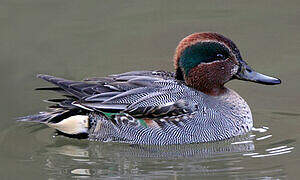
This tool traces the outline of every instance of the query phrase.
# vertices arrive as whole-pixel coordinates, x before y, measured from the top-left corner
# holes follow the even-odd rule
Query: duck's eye
[[[217,58],[220,59],[225,59],[225,56],[222,54],[217,54]]]

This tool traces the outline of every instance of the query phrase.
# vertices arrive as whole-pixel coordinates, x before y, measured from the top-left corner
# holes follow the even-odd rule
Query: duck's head
[[[205,32],[203,33],[194,33],[184,38],[177,47],[174,58],[174,64],[176,72],[176,78],[184,81],[187,85],[196,89],[209,95],[218,96],[225,92],[224,84],[233,79],[237,79],[264,84],[272,85],[281,83],[280,79],[264,75],[254,71],[242,58],[236,45],[229,39],[217,33]]]

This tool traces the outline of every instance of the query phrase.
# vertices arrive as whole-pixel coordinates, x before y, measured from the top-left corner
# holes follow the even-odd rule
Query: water
[[[300,109],[299,79],[300,35],[299,10],[300,2],[296,0],[286,1],[275,0],[269,1],[182,1],[178,2],[172,1],[97,1],[33,0],[0,0],[0,75],[1,81],[0,166],[1,179],[98,179],[109,178],[132,179],[183,179],[187,177],[194,179],[202,178],[207,179],[296,179],[299,175],[300,153],[299,149]],[[238,137],[225,141],[212,143],[162,147],[152,146],[131,146],[124,144],[96,143],[59,137],[53,138],[53,131],[43,126],[33,126],[16,123],[13,118],[44,110],[46,104],[40,100],[57,96],[51,93],[32,91],[36,87],[47,84],[35,78],[36,73],[45,73],[77,80],[93,76],[101,76],[133,70],[161,69],[172,70],[172,56],[177,43],[188,34],[198,31],[215,31],[226,35],[237,43],[245,60],[257,71],[280,77],[284,82],[278,86],[265,86],[246,82],[234,81],[227,84],[246,99],[253,111],[255,131],[242,137]]]

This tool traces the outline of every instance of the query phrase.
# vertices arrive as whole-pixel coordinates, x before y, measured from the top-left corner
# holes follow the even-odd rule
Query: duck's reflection
[[[119,177],[136,176],[140,177],[149,176],[159,176],[160,178],[181,175],[195,175],[199,176],[199,173],[204,176],[217,174],[232,175],[232,172],[238,171],[244,168],[239,163],[243,157],[241,154],[248,152],[253,152],[255,148],[250,135],[237,137],[229,140],[211,143],[180,145],[160,146],[136,145],[105,143],[93,142],[95,143],[78,144],[75,142],[71,142],[61,138],[56,139],[54,144],[47,148],[48,152],[47,167],[50,170],[58,170],[60,174],[67,174],[71,176],[76,176],[76,178],[90,176],[121,176]]]
[[[128,159],[145,158],[172,159],[178,159],[195,158],[200,159],[209,158],[226,157],[226,155],[233,155],[237,153],[242,153],[256,150],[255,149],[254,144],[249,135],[244,135],[246,136],[242,136],[223,141],[208,143],[193,144],[177,145],[159,146],[151,145],[135,145],[112,143],[91,142],[89,143],[77,145],[71,142],[65,141],[61,139],[56,141],[56,143],[48,147],[49,151],[55,152],[58,154],[64,155],[75,158],[80,157],[85,158],[96,159],[103,158],[109,156],[112,158],[118,156],[123,157]]]
[[[199,177],[222,177],[221,179],[245,178],[286,177],[285,169],[280,162],[274,163],[272,157],[285,156],[294,151],[293,145],[296,141],[292,139],[280,141],[271,137],[266,139],[270,134],[266,128],[255,128],[253,133],[223,141],[209,143],[163,146],[150,146],[132,145],[116,143],[110,143],[92,142],[61,137],[51,138],[52,131],[48,129],[43,130],[33,134],[28,133],[27,128],[22,131],[14,131],[18,128],[13,127],[2,132],[0,138],[1,145],[0,152],[2,157],[16,157],[21,160],[11,165],[13,168],[22,167],[20,170],[31,172],[32,169],[43,173],[45,177],[52,179],[79,178],[96,178],[118,177],[125,179],[136,177],[144,179],[149,177],[162,179],[165,178],[170,179],[184,176],[190,178],[199,179]],[[260,163],[265,160],[267,163]],[[21,148],[16,148],[16,144]]]

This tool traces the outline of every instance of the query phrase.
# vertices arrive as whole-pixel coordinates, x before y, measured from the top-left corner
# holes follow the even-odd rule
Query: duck
[[[161,70],[149,71],[134,71],[100,77],[87,78],[81,81],[75,81],[42,74],[36,76],[55,85],[53,86],[36,88],[36,90],[47,90],[62,93],[60,98],[45,100],[50,103],[49,110],[32,115],[20,117],[17,121],[44,124],[56,130],[56,135],[62,135],[70,138],[85,139],[92,141],[127,143],[131,144],[164,145],[179,144],[202,143],[224,140],[250,132],[253,126],[253,118],[247,102],[235,91],[225,86],[226,83],[234,79],[253,82],[268,85],[274,85],[282,83],[280,79],[262,74],[255,71],[243,60],[239,50],[233,41],[219,33],[211,32],[202,32],[189,35],[181,40],[176,48],[173,60],[175,72],[170,72]]]

